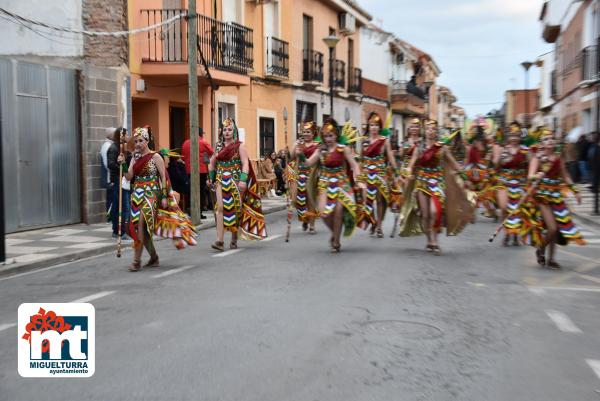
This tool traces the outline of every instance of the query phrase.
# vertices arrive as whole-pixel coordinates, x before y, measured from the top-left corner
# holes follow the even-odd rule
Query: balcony
[[[391,106],[392,110],[399,113],[409,115],[423,115],[425,112],[425,92],[417,86],[409,81],[402,81],[397,80],[392,81]]]
[[[323,83],[323,54],[317,51],[309,49],[303,49],[303,80],[305,83],[317,86]]]
[[[596,82],[600,78],[599,73],[599,66],[600,64],[598,59],[600,54],[598,53],[596,45],[592,45],[587,47],[583,49],[581,54],[582,66],[582,84],[591,84]]]
[[[253,30],[233,22],[225,23],[210,17],[198,15],[197,26],[198,42],[200,50],[208,67],[223,71],[246,75],[253,67]],[[188,59],[187,39],[188,29],[187,20],[179,19],[170,24],[158,27],[145,33],[146,39],[142,54],[142,63],[187,63]],[[179,14],[188,14],[185,9],[145,9],[141,11],[143,19],[149,26],[160,23]],[[197,63],[202,64],[201,56],[199,51]]]
[[[268,78],[279,79],[287,79],[289,76],[289,43],[273,37],[266,37],[266,69],[265,73]]]
[[[345,88],[345,83],[346,65],[344,61],[340,60],[334,60],[334,66],[333,82],[334,90],[343,91]]]
[[[353,68],[349,70],[349,76],[348,93],[355,95],[362,95],[362,70],[359,68]]]

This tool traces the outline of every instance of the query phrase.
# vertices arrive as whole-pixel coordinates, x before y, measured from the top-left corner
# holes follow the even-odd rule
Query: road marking
[[[26,272],[8,276],[9,277],[4,277],[0,278],[0,281],[4,281],[29,275],[45,271],[51,270],[69,265],[70,264],[78,263],[82,262],[103,256],[106,256],[106,254],[98,254],[100,255],[95,255],[85,258],[75,260],[43,268],[33,270],[33,271]]]
[[[598,283],[600,284],[600,278],[599,278],[592,276],[577,273],[577,277],[578,276],[582,278],[593,282]]]
[[[587,287],[583,286],[577,287],[556,287],[542,286],[540,287],[536,287],[546,290],[557,290],[572,291],[593,292],[600,292],[600,288],[596,287]]]
[[[536,287],[528,287],[529,291],[537,295],[542,295],[546,293],[546,291],[544,288]]]
[[[586,359],[586,361],[588,364],[592,369],[596,375],[600,378],[600,360],[596,360]]]
[[[482,288],[480,287],[486,287],[486,284],[482,283],[471,282],[469,281],[465,283],[468,284],[472,286],[478,287]]]
[[[178,268],[172,269],[156,275],[153,275],[152,278],[160,278],[172,275],[181,272],[188,270],[196,266],[192,265],[188,265]]]
[[[561,249],[559,249],[560,252],[571,256],[575,257],[591,262],[597,262],[597,259],[594,259],[584,256],[571,252]]]
[[[551,320],[552,320],[559,330],[568,333],[583,333],[572,321],[567,315],[561,312],[553,310],[550,310],[545,312]]]
[[[114,291],[104,291],[95,294],[89,295],[89,296],[78,299],[70,302],[72,303],[84,303],[104,297],[112,294],[116,292]]]
[[[282,237],[282,235],[272,235],[274,236],[270,236],[262,240],[261,242],[266,242],[271,241],[278,238]]]
[[[589,239],[586,238],[585,240],[587,244],[600,244],[600,240],[599,238],[595,238]]]
[[[225,257],[242,251],[244,249],[233,249],[224,252],[212,255],[212,257]]]
[[[0,324],[0,331],[1,331],[17,326],[17,323],[11,323],[7,324]]]

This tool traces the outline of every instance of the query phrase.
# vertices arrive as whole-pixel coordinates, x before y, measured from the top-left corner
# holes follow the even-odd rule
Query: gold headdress
[[[315,136],[317,134],[318,128],[317,124],[313,121],[308,121],[303,124],[303,131],[307,130],[311,131]]]
[[[134,137],[140,137],[147,141],[148,143],[150,140],[150,136],[148,128],[142,127],[137,127],[134,131]]]

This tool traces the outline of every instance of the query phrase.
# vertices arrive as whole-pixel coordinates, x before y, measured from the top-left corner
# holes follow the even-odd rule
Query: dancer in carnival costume
[[[129,225],[129,235],[134,241],[134,259],[129,269],[131,271],[139,271],[141,267],[141,258],[144,247],[150,255],[150,260],[143,267],[153,267],[159,265],[159,258],[153,243],[153,235],[158,232],[160,236],[172,238],[176,247],[180,249],[187,244],[196,245],[194,227],[189,219],[178,207],[168,180],[163,159],[160,154],[149,149],[149,144],[153,141],[148,128],[135,128],[134,135],[135,154],[124,177],[132,182],[131,201],[131,217]],[[118,159],[119,163],[124,163],[124,155],[120,154]]]
[[[356,162],[350,148],[345,145],[357,141],[356,131],[351,129],[348,122],[341,133],[334,119],[329,119],[322,128],[321,135],[323,141],[318,152],[314,152],[310,158],[304,159],[302,152],[299,156],[301,162],[308,166],[318,165],[319,169],[318,192],[318,206],[320,215],[327,226],[331,231],[330,245],[333,252],[339,252],[341,247],[340,239],[343,228],[345,236],[350,236],[355,228],[357,220],[357,207],[355,202],[352,182],[360,176],[360,167]],[[358,183],[359,188],[366,189],[365,183]]]
[[[474,195],[464,188],[464,183],[459,176],[461,173],[460,166],[453,157],[448,146],[438,140],[437,123],[429,119],[425,127],[425,141],[415,151],[409,166],[410,180],[415,180],[415,193],[411,196],[416,196],[418,207],[421,218],[421,228],[427,237],[426,250],[431,251],[437,255],[441,254],[441,250],[438,244],[438,235],[445,220],[448,235],[457,235],[472,218],[474,202]],[[401,236],[415,235],[419,232],[413,229],[401,228]],[[415,219],[408,216],[402,224],[414,224]],[[413,209],[408,212],[415,215],[417,210]]]
[[[467,154],[464,169],[468,179],[467,184],[470,190],[474,191],[477,196],[477,204],[484,207],[486,211],[486,216],[497,220],[497,216],[495,211],[496,193],[496,189],[492,183],[494,172],[490,167],[493,150],[493,146],[488,146],[488,139],[485,134],[484,127],[481,123],[471,128],[474,131],[470,141],[471,142],[467,148]]]
[[[237,127],[233,119],[227,118],[222,123],[222,131],[220,140],[213,155],[210,160],[209,171],[209,185],[214,192],[216,198],[215,211],[217,238],[212,245],[213,250],[224,251],[224,235],[225,231],[231,232],[230,249],[236,249],[239,231],[244,239],[259,240],[267,236],[266,227],[262,210],[261,200],[257,192],[257,181],[248,156],[247,150],[239,140]]]
[[[564,200],[563,193],[570,191],[575,195],[577,202],[581,204],[581,196],[568,173],[561,157],[556,151],[556,143],[552,132],[545,129],[541,135],[541,143],[538,151],[531,161],[528,173],[528,178],[531,184],[527,194],[531,194],[534,210],[530,209],[524,214],[527,218],[526,225],[530,230],[523,230],[522,235],[530,240],[531,244],[536,247],[536,255],[538,263],[542,266],[546,265],[553,270],[561,267],[554,259],[556,244],[565,245],[570,242],[574,242],[580,245],[585,245],[582,234],[575,225],[570,212]],[[546,260],[546,248],[548,252]]]
[[[497,172],[496,194],[498,207],[501,211],[504,222],[504,226],[505,234],[503,242],[503,246],[508,246],[511,236],[513,239],[513,245],[518,246],[522,222],[518,207],[521,198],[525,191],[529,158],[529,149],[525,146],[521,145],[521,127],[517,122],[513,122],[510,126],[508,134],[504,146],[497,144],[495,145],[493,155],[493,164]]]
[[[298,218],[302,223],[302,229],[312,234],[315,234],[315,221],[319,214],[316,205],[316,200],[310,190],[309,181],[314,174],[316,170],[315,166],[310,167],[301,161],[295,165],[288,166],[288,184],[290,188],[291,196],[295,206]],[[303,160],[310,158],[314,153],[318,153],[318,150],[320,141],[316,141],[318,134],[318,125],[313,121],[308,121],[303,124],[302,138],[296,141],[291,153],[292,160],[299,159],[301,154]]]
[[[418,210],[417,198],[414,194],[415,181],[408,178],[413,174],[409,170],[414,153],[416,152],[421,142],[421,121],[418,117],[410,120],[407,130],[408,138],[403,144],[401,150],[401,177],[403,197],[403,203],[400,210],[400,231],[399,235],[403,237],[419,235],[423,233],[421,226],[419,217],[416,213],[412,213],[413,210]],[[411,221],[406,220],[410,217]]]
[[[377,113],[373,112],[369,115],[365,137],[362,142],[361,153],[359,158],[362,175],[358,180],[366,185],[366,190],[364,196],[364,212],[360,214],[358,226],[365,230],[371,225],[371,234],[376,233],[378,238],[383,238],[382,223],[387,207],[391,201],[391,191],[395,186],[399,172],[389,140],[389,130],[383,128],[383,121]],[[388,173],[390,167],[393,174]]]

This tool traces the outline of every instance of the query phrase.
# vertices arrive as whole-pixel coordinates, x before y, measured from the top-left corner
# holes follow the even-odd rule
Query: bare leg
[[[224,222],[223,217],[224,219],[223,208],[223,200],[222,189],[220,185],[217,185],[215,193],[216,193],[216,198],[217,204],[215,210],[216,225],[217,237],[217,241],[223,242],[224,238]]]
[[[417,198],[421,215],[421,226],[427,237],[427,247],[431,246],[432,242],[430,230],[430,214],[429,205],[430,207],[429,197],[423,192],[419,191],[417,194]]]
[[[434,248],[434,252],[439,253],[439,249],[437,240],[438,234],[435,224],[438,217],[438,212],[435,206],[434,200],[431,197],[429,200],[429,227],[431,238],[431,244],[437,248]]]
[[[385,215],[386,209],[386,203],[383,197],[380,193],[377,193],[376,204],[377,202],[377,233],[378,237],[382,238],[383,237],[382,228],[382,223]]]
[[[339,251],[340,247],[340,241],[343,223],[343,212],[344,208],[341,202],[338,201],[334,210],[333,217],[333,247],[335,251]]]
[[[554,258],[555,248],[558,236],[558,230],[554,215],[552,211],[548,205],[540,204],[540,209],[546,228],[545,247],[548,247],[548,262],[547,262],[549,266],[556,264]]]
[[[500,209],[502,221],[504,221],[508,215],[508,211],[507,207],[508,203],[508,194],[506,189],[499,189],[497,192],[497,196],[498,208]],[[505,246],[508,244],[508,239],[509,239],[507,234],[506,233],[503,242]]]

